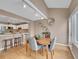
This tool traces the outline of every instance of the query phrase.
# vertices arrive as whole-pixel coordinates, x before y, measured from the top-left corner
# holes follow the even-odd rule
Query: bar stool
[[[8,50],[7,49],[7,40],[3,40],[4,44],[4,51]]]
[[[22,37],[16,37],[18,38],[14,38],[14,47],[21,46],[22,46]]]
[[[18,37],[14,38],[14,47],[17,47],[18,45],[18,38],[16,38]]]
[[[18,37],[18,45],[21,46],[22,46],[22,37]]]
[[[9,39],[7,39],[3,40],[4,44],[4,50],[5,52],[10,45],[10,49],[11,47],[12,49],[13,45],[12,41],[13,43],[12,38]],[[8,43],[8,42],[10,42],[9,46]]]
[[[13,39],[9,39],[10,43],[10,48],[13,48]]]

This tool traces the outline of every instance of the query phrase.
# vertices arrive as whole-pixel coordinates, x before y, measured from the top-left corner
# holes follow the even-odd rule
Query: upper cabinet
[[[12,29],[17,29],[17,26],[16,25],[9,24],[5,27],[9,28],[8,27],[14,28]]]
[[[0,34],[5,32],[6,30],[6,26],[0,25]]]
[[[29,28],[28,24],[24,24],[18,25],[6,24],[0,24],[0,26],[1,30],[4,26],[6,30],[7,29],[10,29],[8,28],[17,29],[19,28],[24,29],[29,29]]]
[[[29,27],[28,24],[21,24],[23,25],[18,25],[17,28],[26,29],[30,28]]]

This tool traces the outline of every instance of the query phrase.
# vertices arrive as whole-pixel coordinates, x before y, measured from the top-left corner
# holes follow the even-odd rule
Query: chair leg
[[[54,54],[54,49],[53,51],[53,56]]]
[[[26,42],[26,53],[28,50],[28,44]]]
[[[44,56],[44,48],[42,48],[42,56]]]
[[[35,59],[37,59],[37,51],[35,51]]]
[[[51,51],[51,59],[53,59],[53,55]]]
[[[31,55],[32,50],[30,48],[29,53],[30,51],[30,57]]]
[[[53,59],[54,51],[55,50],[51,51],[51,59]]]
[[[46,47],[46,59],[48,59],[48,49]]]

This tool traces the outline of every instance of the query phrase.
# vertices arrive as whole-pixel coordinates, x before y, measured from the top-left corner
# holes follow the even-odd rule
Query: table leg
[[[48,59],[48,44],[46,47],[46,59]]]
[[[44,56],[44,48],[42,48],[42,56]]]
[[[28,50],[28,44],[26,40],[26,53]]]

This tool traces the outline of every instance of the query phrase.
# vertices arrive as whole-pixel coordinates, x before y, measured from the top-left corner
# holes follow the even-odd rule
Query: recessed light
[[[40,15],[37,13],[35,13],[35,16],[38,17]]]
[[[44,17],[41,17],[41,19],[44,19]]]
[[[26,8],[26,5],[24,3],[23,8]]]

